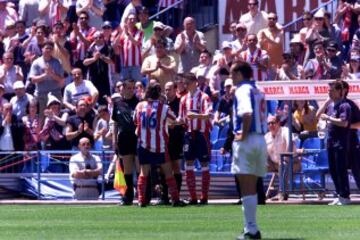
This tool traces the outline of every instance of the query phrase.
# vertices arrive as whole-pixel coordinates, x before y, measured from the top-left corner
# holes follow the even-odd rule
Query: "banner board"
[[[298,80],[294,81],[267,81],[257,82],[257,85],[261,91],[265,93],[266,100],[325,100],[328,96],[328,84],[335,80],[322,80],[318,81],[312,80]],[[350,85],[348,98],[353,99],[360,99],[360,80],[354,81],[347,81]]]

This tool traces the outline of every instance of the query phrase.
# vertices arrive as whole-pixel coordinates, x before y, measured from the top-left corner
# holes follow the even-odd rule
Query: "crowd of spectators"
[[[69,150],[77,148],[80,138],[87,137],[96,149],[111,149],[111,112],[113,99],[124,94],[124,80],[132,79],[131,90],[140,101],[144,95],[144,89],[151,80],[159,82],[163,92],[167,83],[173,82],[178,96],[186,94],[183,78],[176,73],[194,73],[198,80],[198,87],[209,96],[216,111],[213,123],[218,124],[228,121],[232,103],[233,85],[229,73],[231,64],[240,60],[248,61],[254,69],[254,81],[313,79],[357,79],[360,71],[360,31],[358,27],[360,5],[357,1],[341,0],[334,15],[320,8],[316,13],[304,12],[302,29],[292,36],[289,46],[284,46],[284,30],[275,13],[266,13],[259,10],[259,1],[248,0],[248,12],[231,25],[232,38],[222,42],[220,50],[213,55],[210,51],[205,35],[197,29],[194,17],[186,17],[180,30],[149,18],[149,8],[156,9],[156,1],[68,0],[20,0],[18,5],[6,0],[0,0],[0,26],[4,26],[0,33],[0,151],[51,149],[56,150]],[[306,131],[313,135],[316,130],[316,121],[313,115],[317,105],[312,101],[298,102],[295,109],[289,109],[286,102],[279,103],[275,109],[281,123],[289,110],[294,112],[294,130],[300,133]],[[162,8],[172,1],[160,1]]]

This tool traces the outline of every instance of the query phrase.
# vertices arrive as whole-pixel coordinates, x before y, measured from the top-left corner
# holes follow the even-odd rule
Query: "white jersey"
[[[85,80],[83,80],[83,81],[80,85],[76,86],[74,82],[71,83],[65,87],[64,94],[64,102],[66,102],[75,105],[81,98],[91,96],[97,93],[98,93],[98,91],[91,81]]]

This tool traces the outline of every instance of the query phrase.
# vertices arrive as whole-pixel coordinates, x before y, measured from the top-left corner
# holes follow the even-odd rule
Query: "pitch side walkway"
[[[17,199],[11,199],[9,200],[0,200],[0,205],[116,205],[118,202],[118,200],[103,200],[105,201],[99,200],[84,201],[68,200],[39,200]],[[316,197],[318,196],[312,195],[307,195],[305,200],[302,199],[302,195],[291,195],[287,201],[273,201],[269,199],[266,203],[270,205],[302,205],[300,204],[309,205],[326,205],[335,199],[329,195],[321,200]],[[215,200],[209,200],[209,205],[227,205],[236,204],[238,201],[238,199],[225,199],[223,200],[217,199]],[[352,205],[360,205],[360,194],[352,195],[351,196]],[[152,203],[156,203],[153,200]]]

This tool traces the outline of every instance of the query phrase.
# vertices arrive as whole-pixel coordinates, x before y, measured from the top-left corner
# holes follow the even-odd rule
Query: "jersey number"
[[[157,125],[156,112],[152,112],[150,116],[147,116],[146,112],[142,112],[141,114],[142,124],[143,128],[148,128],[152,129],[156,128]]]

